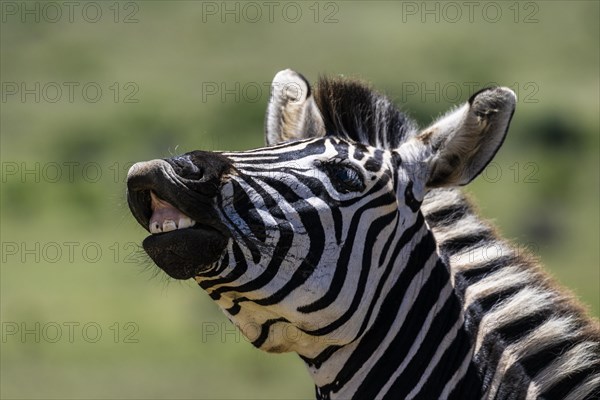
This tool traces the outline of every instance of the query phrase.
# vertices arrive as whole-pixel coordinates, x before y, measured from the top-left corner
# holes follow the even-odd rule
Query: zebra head
[[[515,106],[515,94],[507,88],[488,88],[474,94],[468,101],[421,131],[386,98],[359,82],[341,79],[322,79],[313,91],[302,76],[288,69],[275,75],[265,125],[267,147],[243,152],[190,152],[177,157],[134,164],[128,175],[128,203],[138,222],[152,234],[143,241],[144,248],[157,265],[174,279],[194,278],[255,346],[271,352],[294,351],[310,359],[327,348],[345,346],[361,336],[381,310],[380,297],[392,286],[390,276],[397,276],[409,266],[422,268],[435,257],[435,246],[417,246],[429,233],[419,208],[424,197],[431,188],[466,185],[482,171],[502,144]],[[398,293],[398,301],[415,293]]]

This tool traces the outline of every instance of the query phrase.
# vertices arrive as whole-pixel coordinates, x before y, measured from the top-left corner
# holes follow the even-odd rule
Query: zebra
[[[484,88],[422,130],[387,98],[364,83],[355,79],[322,77],[314,88],[297,71],[283,70],[275,75],[265,118],[266,147],[242,152],[195,151],[174,157],[137,163],[130,168],[127,180],[127,200],[134,218],[152,234],[143,241],[144,250],[161,269],[175,279],[194,279],[256,348],[269,352],[296,352],[305,363],[315,384],[316,399],[596,399],[600,394],[600,328],[568,291],[558,287],[533,259],[499,236],[488,222],[481,219],[461,188],[480,174],[502,145],[517,103],[514,91],[503,87]]]

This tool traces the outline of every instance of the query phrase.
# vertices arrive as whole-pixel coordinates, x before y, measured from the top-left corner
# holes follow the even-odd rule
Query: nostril
[[[179,156],[172,159],[175,166],[175,170],[178,175],[184,178],[198,180],[202,178],[204,174],[204,171],[190,160],[189,156]]]

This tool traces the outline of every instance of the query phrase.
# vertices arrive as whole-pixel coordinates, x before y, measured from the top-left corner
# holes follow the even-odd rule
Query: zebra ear
[[[274,78],[271,87],[271,95],[265,117],[265,139],[268,146],[285,142],[314,137],[324,136],[325,131],[323,120],[311,93],[310,85],[302,75],[290,69],[286,69],[277,73]]]
[[[472,95],[468,102],[447,114],[417,135],[416,140],[421,162],[425,161],[427,173],[425,187],[430,188],[448,186],[465,185],[479,175],[492,159],[504,141],[516,105],[516,95],[511,89],[503,87],[493,87],[484,89]]]

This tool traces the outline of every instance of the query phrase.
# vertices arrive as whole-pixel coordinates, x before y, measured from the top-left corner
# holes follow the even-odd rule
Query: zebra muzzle
[[[142,242],[145,251],[157,265],[171,277],[177,279],[189,279],[211,269],[223,254],[229,238],[228,232],[217,216],[210,204],[212,200],[203,193],[198,193],[189,189],[192,185],[176,173],[171,164],[164,160],[155,160],[136,164],[129,170],[127,183],[128,187],[127,199],[131,211],[141,225],[152,234]]]

